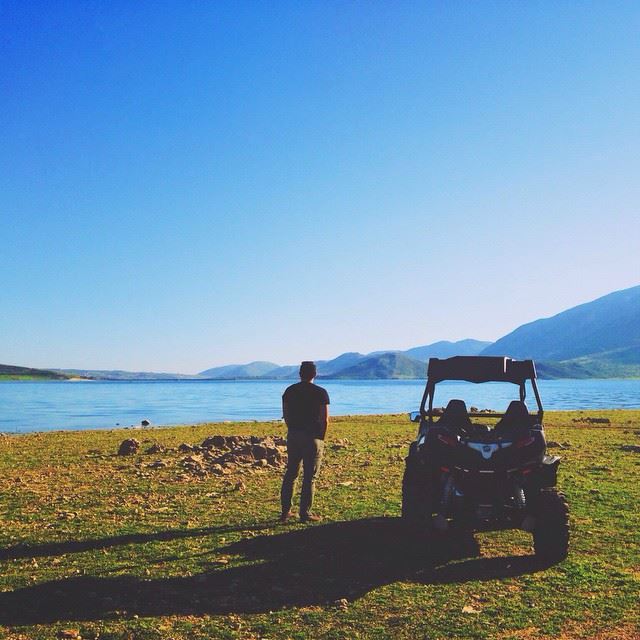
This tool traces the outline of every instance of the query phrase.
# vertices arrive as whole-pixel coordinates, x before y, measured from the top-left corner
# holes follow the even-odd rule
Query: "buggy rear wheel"
[[[534,513],[536,520],[533,532],[533,540],[535,555],[542,560],[548,562],[559,562],[567,557],[569,541],[569,513],[568,504],[565,496],[554,488],[545,488],[540,491],[535,500]]]
[[[402,519],[408,525],[418,527],[427,525],[433,510],[433,492],[424,470],[413,455],[409,454],[406,461],[402,484]]]

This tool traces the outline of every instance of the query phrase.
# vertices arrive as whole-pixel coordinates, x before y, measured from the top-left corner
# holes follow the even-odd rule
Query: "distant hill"
[[[355,352],[345,352],[332,360],[316,360],[318,376],[322,378],[379,378],[385,376],[403,378],[425,378],[425,369],[424,364],[431,357],[448,357],[454,355],[476,355],[491,343],[470,339],[466,339],[457,342],[443,341],[410,349],[406,351],[378,351],[367,354]],[[279,366],[270,362],[254,362],[247,364],[228,365],[212,368],[199,373],[197,377],[213,379],[245,379],[252,378],[293,380],[298,378],[299,364]],[[390,355],[398,356],[392,365]]]
[[[595,300],[569,309],[549,318],[537,320],[519,327],[483,350],[481,355],[508,355],[519,359],[528,358],[535,359],[541,372],[547,367],[549,372],[553,369],[560,377],[627,377],[640,375],[640,285],[609,294]]]
[[[54,369],[53,371],[64,375],[67,377],[79,377],[97,380],[167,380],[190,379],[197,378],[197,376],[173,373],[139,372],[133,372],[121,370],[96,370],[74,369]]]
[[[263,378],[274,379],[298,379],[299,365],[283,365],[285,366],[280,366],[264,375]]]
[[[399,353],[385,353],[365,358],[354,365],[341,370],[331,376],[337,379],[413,379],[426,377],[426,368],[424,363]]]
[[[263,377],[280,368],[277,364],[271,362],[261,361],[255,361],[245,364],[226,365],[208,369],[199,373],[198,376],[203,378],[216,379],[253,378]]]
[[[469,356],[478,355],[493,343],[471,339],[466,339],[455,342],[447,341],[440,341],[432,344],[419,347],[415,347],[402,352],[406,356],[426,363],[431,357],[442,358],[446,358],[456,356]]]
[[[640,377],[640,286],[634,286],[574,307],[549,318],[540,319],[521,326],[493,343],[470,339],[455,342],[441,341],[400,351],[378,351],[367,354],[346,352],[330,360],[316,361],[319,378],[356,379],[411,378],[424,379],[426,375],[425,363],[432,357],[446,358],[458,355],[498,355],[522,359],[531,358],[535,360],[539,376],[543,378],[587,378]],[[214,367],[193,375],[163,373],[68,369],[47,371],[0,365],[0,377],[63,379],[73,376],[112,380],[225,379],[260,379],[297,380],[299,364],[282,366],[268,361],[255,361],[245,364],[236,364]],[[13,373],[3,372],[2,367],[11,369]]]
[[[343,370],[353,366],[365,359],[368,356],[355,352],[346,352],[331,360],[317,362],[318,374],[322,376],[331,376]]]
[[[72,376],[66,374],[54,371],[17,366],[0,364],[0,380],[27,380],[31,379],[38,380],[66,380]]]

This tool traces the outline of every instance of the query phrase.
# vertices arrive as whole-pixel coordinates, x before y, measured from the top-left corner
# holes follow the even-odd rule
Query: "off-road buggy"
[[[568,507],[565,498],[555,487],[560,457],[547,455],[543,424],[543,410],[537,386],[535,364],[530,360],[518,361],[503,357],[458,356],[446,359],[431,358],[428,365],[427,381],[419,412],[410,413],[412,421],[420,423],[417,438],[410,446],[404,473],[402,489],[402,518],[414,530],[431,530],[443,532],[453,529],[472,531],[518,528],[532,532],[535,555],[544,561],[559,561],[567,556],[569,538]],[[468,412],[464,400],[452,399],[443,411],[433,407],[436,384],[448,380],[474,382],[507,382],[519,386],[519,399],[511,402],[503,414],[487,410]],[[531,415],[525,403],[527,382],[532,387],[538,411]]]

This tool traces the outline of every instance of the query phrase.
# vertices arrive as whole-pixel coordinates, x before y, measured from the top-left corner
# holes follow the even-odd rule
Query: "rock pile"
[[[251,468],[283,468],[286,464],[286,439],[280,437],[232,436],[213,435],[205,439],[201,445],[191,445],[183,444],[178,448],[182,453],[191,453],[180,461],[180,466],[186,471],[194,475],[202,477],[209,474],[222,475]]]

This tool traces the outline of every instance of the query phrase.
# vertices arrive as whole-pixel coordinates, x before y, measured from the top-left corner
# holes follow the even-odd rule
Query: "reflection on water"
[[[0,432],[65,429],[105,428],[138,424],[144,417],[154,424],[180,424],[210,421],[279,419],[281,415],[281,394],[291,381],[147,381],[137,382],[0,382]],[[319,383],[329,391],[331,399],[331,414],[337,415],[409,412],[419,407],[424,387],[422,381],[394,381],[324,380]],[[545,409],[640,408],[640,380],[540,380],[539,387]],[[492,383],[477,385],[466,383],[443,383],[436,388],[435,406],[444,406],[450,398],[463,398],[469,406],[503,410],[510,400],[517,398],[517,387],[506,383]],[[530,406],[535,406],[531,393]]]

